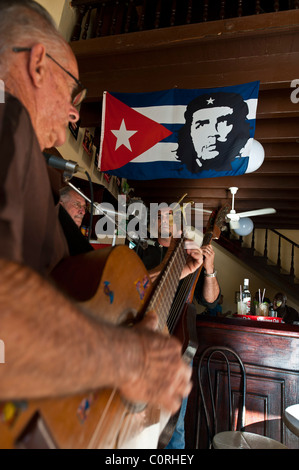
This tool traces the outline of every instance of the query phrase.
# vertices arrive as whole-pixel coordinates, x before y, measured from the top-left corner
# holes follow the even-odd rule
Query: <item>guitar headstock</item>
[[[214,225],[214,229],[218,236],[214,236],[213,238],[217,238],[218,239],[221,233],[221,231],[224,225],[226,220],[226,216],[230,211],[230,206],[228,203],[224,205],[217,211],[215,222]]]
[[[217,239],[219,238],[221,234],[221,230],[225,222],[226,216],[229,212],[230,208],[229,204],[225,204],[224,206],[220,207],[220,209],[215,209],[210,216],[206,227],[205,235],[203,241],[203,245],[209,244],[210,243],[212,239]]]

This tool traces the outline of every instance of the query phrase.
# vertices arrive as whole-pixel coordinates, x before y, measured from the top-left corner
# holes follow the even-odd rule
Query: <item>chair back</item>
[[[217,413],[215,401],[215,385],[213,388],[213,384],[216,380],[212,381],[211,374],[211,359],[217,355],[217,361],[221,356],[222,360],[221,363],[226,364],[227,380],[228,414],[228,429],[225,431],[235,431],[237,426],[236,421],[233,417],[233,407],[231,379],[232,375],[231,366],[237,363],[239,367],[241,379],[240,386],[241,406],[239,407],[238,420],[240,424],[238,430],[242,430],[245,425],[245,409],[246,387],[246,373],[244,365],[240,357],[232,348],[218,346],[205,349],[199,358],[198,373],[198,382],[201,401],[206,421],[209,447],[211,448],[213,436],[218,433],[217,426]],[[196,448],[199,448],[200,408],[198,408],[198,416],[196,438]],[[206,374],[203,373],[206,364]]]

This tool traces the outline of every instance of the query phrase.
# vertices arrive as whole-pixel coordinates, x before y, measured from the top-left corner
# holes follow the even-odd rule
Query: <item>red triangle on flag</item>
[[[173,133],[162,125],[134,110],[107,92],[104,94],[103,112],[104,114],[103,119],[100,156],[100,171],[107,171],[119,168],[125,165],[152,147],[165,138]]]

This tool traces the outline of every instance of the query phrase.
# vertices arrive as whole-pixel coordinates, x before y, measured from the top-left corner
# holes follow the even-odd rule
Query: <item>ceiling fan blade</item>
[[[273,208],[266,208],[262,209],[259,209],[235,214],[240,218],[243,217],[248,217],[261,215],[272,214],[276,213],[276,210]]]

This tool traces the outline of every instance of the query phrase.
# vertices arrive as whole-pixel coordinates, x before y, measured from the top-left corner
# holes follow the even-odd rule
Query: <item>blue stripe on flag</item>
[[[228,171],[223,171],[205,170],[196,174],[192,173],[186,169],[186,167],[179,162],[162,162],[164,161],[147,163],[129,163],[121,168],[113,171],[107,171],[108,174],[114,175],[132,180],[135,180],[134,175],[139,175],[136,179],[140,180],[169,179],[174,178],[197,179],[225,176],[231,176],[233,171],[233,175],[241,175],[245,173],[248,165],[248,157],[247,157],[237,159],[231,163],[232,170]]]
[[[172,105],[186,105],[196,97],[208,93],[219,92],[219,91],[223,92],[236,93],[240,94],[244,100],[253,99],[258,99],[259,85],[259,81],[258,81],[245,84],[232,86],[201,89],[179,89],[175,88],[171,90],[166,90],[154,92],[140,93],[118,93],[110,92],[110,94],[131,107],[147,107],[152,106],[155,102],[155,106]]]

